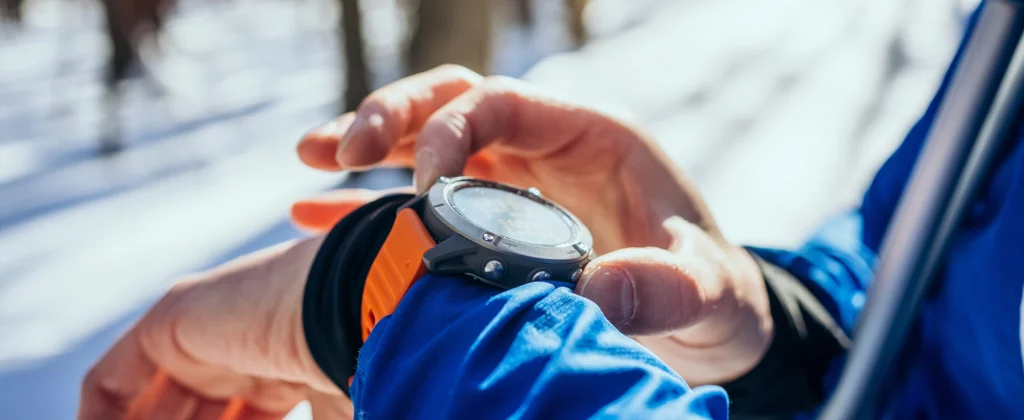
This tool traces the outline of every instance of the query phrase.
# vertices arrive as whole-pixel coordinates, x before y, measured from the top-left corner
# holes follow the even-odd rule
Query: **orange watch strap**
[[[437,245],[424,226],[418,214],[408,207],[399,211],[389,235],[383,244],[369,270],[364,287],[361,312],[362,337],[365,342],[373,328],[380,319],[393,313],[402,298],[416,281],[426,273],[423,258],[424,253]]]

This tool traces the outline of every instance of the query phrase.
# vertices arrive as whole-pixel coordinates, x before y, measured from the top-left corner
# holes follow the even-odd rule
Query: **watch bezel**
[[[588,258],[591,254],[593,241],[589,230],[571,213],[556,203],[546,199],[534,190],[524,189],[505,184],[468,177],[460,177],[441,180],[433,185],[427,195],[426,211],[431,213],[455,234],[461,236],[479,246],[503,254],[526,260],[544,264],[561,264],[577,262]],[[568,241],[555,245],[542,245],[519,241],[479,227],[467,218],[452,204],[451,197],[458,190],[472,187],[479,187],[497,189],[510,192],[556,210],[564,217],[571,231],[571,235]],[[492,240],[485,240],[485,234],[491,236]]]

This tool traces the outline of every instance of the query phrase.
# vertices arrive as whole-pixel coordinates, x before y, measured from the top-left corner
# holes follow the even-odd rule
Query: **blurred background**
[[[927,104],[961,35],[963,22],[977,0],[419,0],[0,0],[5,20],[0,26],[0,417],[15,419],[70,419],[75,413],[79,380],[89,366],[178,277],[302,234],[287,221],[291,201],[340,185],[382,188],[409,182],[407,172],[392,170],[357,175],[321,173],[305,168],[293,154],[301,133],[331,118],[373,89],[408,73],[455,61],[482,72],[520,77],[641,124],[653,132],[669,155],[700,184],[726,234],[739,243],[794,246],[826,217],[854,204],[871,176]]]

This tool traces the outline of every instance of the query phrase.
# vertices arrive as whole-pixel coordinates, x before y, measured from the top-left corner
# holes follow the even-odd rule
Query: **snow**
[[[130,82],[122,112],[126,150],[109,158],[99,156],[102,51],[106,50],[97,3],[60,0],[31,0],[23,30],[0,26],[0,411],[11,418],[73,418],[81,374],[178,277],[268,245],[302,235],[286,221],[291,201],[338,185],[345,176],[309,170],[294,157],[294,143],[304,131],[334,116],[340,85],[332,3],[323,0],[219,2],[184,1],[158,45],[161,54],[146,54],[153,78]],[[725,1],[594,0],[587,14],[594,39],[579,51],[570,52],[556,2],[536,1],[539,19],[536,28],[503,27],[497,39],[496,73],[516,75],[636,121],[654,132],[670,156],[700,184],[728,236],[741,243],[794,245],[827,215],[852,204],[874,171],[927,103],[957,42],[968,1],[850,2],[837,0]],[[393,2],[374,2],[368,14],[378,84],[397,77],[398,14]],[[404,172],[389,171],[358,179],[361,186],[385,187],[407,182]]]

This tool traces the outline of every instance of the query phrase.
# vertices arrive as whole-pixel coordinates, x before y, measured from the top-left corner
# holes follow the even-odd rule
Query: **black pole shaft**
[[[1024,92],[1024,44],[1020,41],[1024,25],[1024,3],[1010,0],[991,0],[984,3],[973,32],[970,37],[903,196],[891,221],[882,246],[880,260],[866,305],[859,319],[851,350],[840,382],[820,417],[831,420],[856,420],[877,418],[880,399],[885,392],[893,362],[903,345],[905,337],[940,262],[950,237],[1002,143],[1010,136],[1009,127],[1018,116]]]

